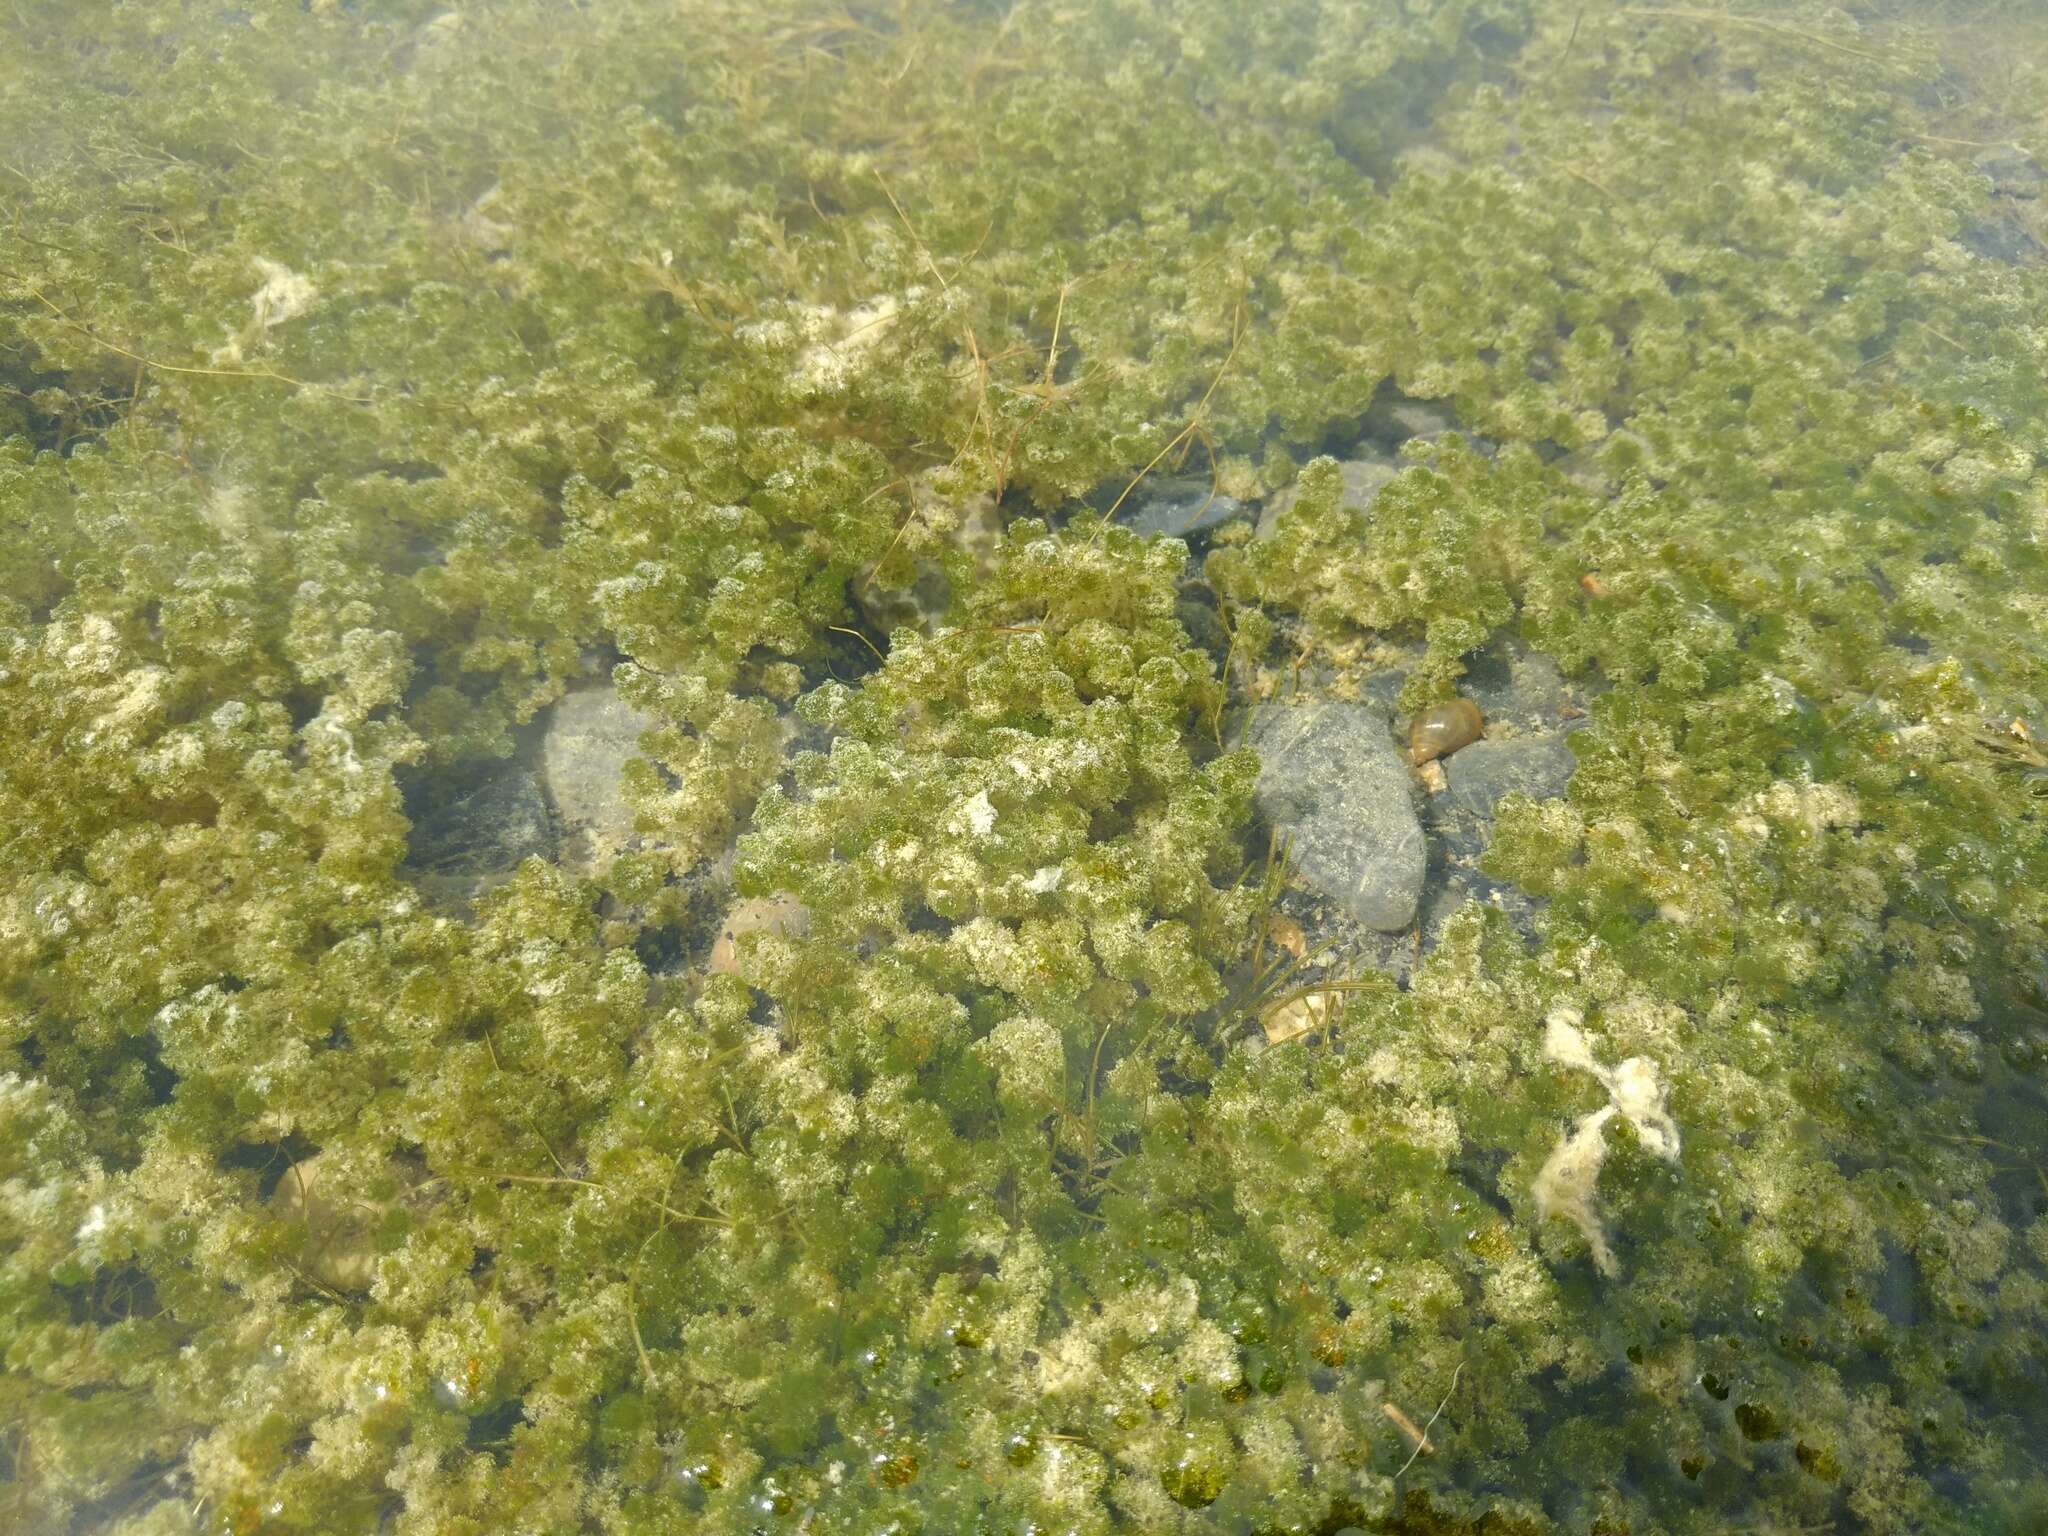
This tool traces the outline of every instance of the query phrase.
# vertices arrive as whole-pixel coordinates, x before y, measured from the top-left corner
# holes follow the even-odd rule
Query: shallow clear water
[[[2048,23],[2030,3],[1626,6],[1572,0],[879,6],[212,4],[15,7],[0,101],[0,1425],[0,1525],[68,1532],[2020,1532],[2048,1527],[2048,857],[2048,332]]]

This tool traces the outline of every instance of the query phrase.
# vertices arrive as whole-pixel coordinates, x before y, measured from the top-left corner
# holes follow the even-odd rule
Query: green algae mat
[[[0,35],[0,1529],[116,1536],[560,1533],[2022,1533],[2048,1529],[2048,110],[2048,18],[2034,4],[1883,1],[756,0],[16,0]],[[1432,907],[1376,950],[1307,901],[1247,720],[1273,706],[1389,713],[1453,721],[1499,659],[1552,669],[1567,777],[1493,800],[1472,867],[1492,895]],[[1378,794],[1439,804],[1442,761]]]

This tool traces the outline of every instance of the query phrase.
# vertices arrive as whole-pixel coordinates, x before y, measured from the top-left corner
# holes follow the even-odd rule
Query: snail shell
[[[1408,738],[1410,761],[1417,766],[1450,754],[1478,739],[1483,732],[1484,718],[1478,706],[1468,699],[1458,698],[1418,712],[1411,721]]]

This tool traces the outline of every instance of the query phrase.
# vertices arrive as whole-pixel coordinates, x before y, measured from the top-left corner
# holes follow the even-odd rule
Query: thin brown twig
[[[1980,141],[1923,133],[1910,133],[1903,137],[1919,141],[1982,149],[2010,149],[2023,154],[2028,153],[2025,146],[2014,140],[1994,141]]]
[[[899,478],[878,487],[862,499],[861,506],[899,487],[906,491],[907,511],[884,550],[868,568],[860,583],[863,589],[871,588],[882,564],[886,562],[904,536],[917,514],[915,498],[907,478]]]
[[[627,1277],[628,1286],[627,1301],[629,1320],[639,1362],[647,1385],[653,1387],[653,1367],[642,1336],[637,1317],[637,1290],[639,1274],[647,1247],[664,1233],[671,1216],[668,1194],[673,1190],[675,1179],[688,1155],[687,1150],[677,1157],[660,1201],[662,1218],[655,1232],[641,1243]]]
[[[1065,301],[1073,285],[1069,283],[1062,285],[1059,291],[1054,323],[1048,348],[1042,384],[1049,392],[1053,386],[1059,339],[1063,318]]]
[[[1094,1048],[1087,1086],[1085,1118],[1087,1122],[1092,1150],[1095,1122],[1095,1105],[1101,1056],[1107,1040],[1117,1021],[1113,1018],[1104,1024]]]
[[[964,326],[963,331],[972,362],[975,381],[976,403],[974,418],[954,455],[952,463],[956,466],[969,450],[976,427],[981,429],[995,479],[993,490],[999,502],[1005,491],[1005,465],[996,462],[996,452],[993,410],[988,399],[989,361],[982,355],[977,337],[972,326]]]
[[[721,1081],[720,1088],[726,1110],[726,1121],[736,1146],[744,1156],[751,1157],[751,1150],[744,1137],[729,1088]]]
[[[886,663],[887,658],[868,638],[856,630],[844,626],[834,625],[827,625],[828,630],[852,636],[868,648],[878,661]]]
[[[1240,296],[1233,318],[1232,341],[1225,358],[1192,412],[1188,424],[1140,470],[1103,516],[1103,526],[1107,526],[1121,506],[1150,471],[1178,447],[1191,440],[1201,422],[1208,403],[1227,372],[1249,328],[1244,319],[1244,303]]]
[[[484,1175],[494,1181],[541,1185],[563,1185],[594,1189],[609,1194],[615,1193],[610,1186],[597,1181],[567,1176],[540,1176],[497,1172]],[[673,1210],[664,1199],[654,1202],[667,1216],[680,1221],[691,1221],[728,1228],[731,1224],[727,1219]]]
[[[703,321],[729,340],[735,338],[732,326],[709,311],[695,288],[675,272],[652,261],[643,258],[634,263],[635,268],[643,273],[660,290],[688,304]]]
[[[1751,28],[1780,36],[1801,40],[1879,65],[1888,65],[1889,61],[1878,55],[1837,42],[1820,35],[1760,18],[1729,13],[1675,8],[1619,7],[1614,14],[1642,19],[1673,19]]]
[[[917,248],[928,269],[941,285],[942,291],[950,292],[950,285],[938,267],[930,251],[877,168],[872,172]]]
[[[1427,1434],[1441,1415],[1455,1390],[1464,1361],[1460,1361],[1454,1370],[1453,1376],[1445,1394],[1434,1412],[1416,1437],[1416,1444],[1408,1460],[1396,1474],[1396,1478],[1404,1474],[1425,1449],[1432,1448]]]
[[[223,369],[169,364],[122,347],[98,335],[88,327],[73,319],[32,284],[27,286],[31,295],[51,311],[58,321],[104,349],[138,364],[139,368],[153,368],[164,373],[208,377],[266,379],[295,387],[327,392],[348,403],[373,404],[373,399],[342,394],[337,386],[301,379],[264,369]]]
[[[1566,43],[1556,63],[1551,66],[1553,72],[1568,60],[1580,30],[1586,7],[1582,4],[1575,14]]]
[[[541,1132],[535,1119],[530,1111],[522,1110],[524,1117],[527,1121],[529,1128],[541,1143],[551,1162],[557,1169],[559,1173],[566,1175],[566,1166],[555,1152],[545,1135]]]
[[[337,1303],[347,1305],[349,1298],[333,1287],[317,1279],[289,1257],[281,1257],[281,1262],[300,1281],[311,1289]]]
[[[1929,322],[1923,319],[1918,322],[1922,327],[1960,352],[1967,353],[1969,349],[1961,342],[1952,337]]]
[[[960,259],[956,267],[956,271],[963,270],[977,258],[992,233],[996,215],[992,212],[983,232],[972,249]]]
[[[1567,165],[1563,167],[1567,174],[1593,188],[1606,201],[1611,204],[1619,200],[1600,182],[1594,177],[1571,166]]]

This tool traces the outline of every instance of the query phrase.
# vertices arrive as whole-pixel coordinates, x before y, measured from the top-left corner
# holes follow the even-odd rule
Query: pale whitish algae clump
[[[627,763],[640,755],[640,737],[658,723],[652,716],[632,706],[608,685],[574,688],[552,707],[540,751],[546,790],[567,838],[566,856],[584,866],[601,864],[635,843],[635,813],[621,782]]]
[[[1617,1116],[1631,1126],[1647,1152],[1670,1163],[1678,1161],[1681,1145],[1679,1131],[1665,1106],[1666,1088],[1652,1060],[1633,1056],[1609,1069],[1594,1059],[1575,1010],[1559,1008],[1545,1023],[1544,1056],[1551,1063],[1589,1073],[1609,1092],[1611,1102],[1576,1122],[1547,1158],[1531,1187],[1541,1216],[1560,1215],[1577,1225],[1587,1240],[1595,1265],[1609,1277],[1618,1272],[1617,1260],[1594,1204],[1596,1185],[1607,1154],[1606,1126]]]
[[[252,258],[252,265],[264,282],[249,301],[250,315],[246,324],[223,345],[214,349],[209,356],[213,364],[238,363],[244,361],[244,349],[260,342],[271,328],[297,318],[311,310],[319,296],[318,290],[306,276],[261,255]]]
[[[2048,1523],[2048,334],[2048,14],[2030,0],[1477,0],[715,4],[662,0],[100,5],[17,0],[0,28],[0,1216],[0,1528],[66,1536],[827,1536],[1015,1530],[1400,1536],[2006,1536]],[[1463,699],[1455,751],[1411,768],[1408,722]]]

